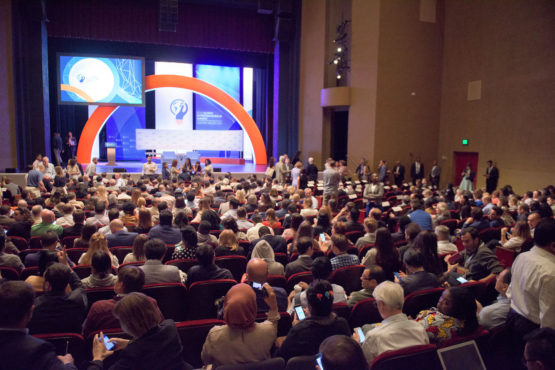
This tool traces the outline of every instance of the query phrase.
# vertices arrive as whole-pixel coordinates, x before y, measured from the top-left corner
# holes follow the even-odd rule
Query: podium
[[[116,165],[115,161],[116,151],[116,143],[114,142],[105,142],[105,146],[107,150],[107,165],[110,166],[114,166]]]

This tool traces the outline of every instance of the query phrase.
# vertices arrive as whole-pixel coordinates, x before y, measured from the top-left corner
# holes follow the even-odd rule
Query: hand
[[[360,344],[360,338],[357,332],[355,331],[354,330],[352,337],[356,342]]]
[[[65,249],[65,247],[63,247],[63,249],[59,251],[57,251],[57,255],[58,257],[59,263],[69,266],[68,258],[67,253]]]
[[[56,357],[65,365],[66,364],[74,364],[74,360],[71,354],[67,353],[69,354],[67,354],[63,356],[60,355]]]
[[[114,351],[108,351],[106,348],[104,343],[102,339],[103,337],[103,332],[99,332],[101,333],[94,336],[93,342],[93,346],[92,350],[93,356],[93,361],[102,361],[114,353]]]
[[[308,289],[309,286],[308,283],[307,283],[303,281],[302,281],[297,284],[304,290]]]
[[[115,344],[114,351],[118,351],[126,348],[130,340],[126,339],[118,338],[112,338],[108,341]]]
[[[280,348],[281,347],[283,343],[286,338],[285,336],[280,336],[282,337],[277,337],[274,344],[276,348]]]
[[[270,311],[274,311],[276,312],[278,311],[276,295],[272,287],[267,283],[266,282],[263,286],[263,287],[266,291],[266,296],[264,297],[264,301],[268,306],[269,307]]]

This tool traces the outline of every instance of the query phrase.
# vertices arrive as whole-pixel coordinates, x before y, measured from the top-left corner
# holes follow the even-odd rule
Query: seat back
[[[42,248],[41,241],[41,237],[39,236],[33,236],[32,238],[31,236],[29,243],[29,247],[33,249],[38,249]]]
[[[164,283],[160,284],[148,284],[143,287],[142,292],[147,295],[157,300],[160,310],[166,319],[172,319],[175,321],[183,321],[186,319],[187,303],[187,288],[182,283]]]
[[[66,251],[68,256],[71,260],[72,261],[77,264],[82,254],[86,253],[87,252],[87,248],[68,248],[70,249],[66,249]]]
[[[456,344],[465,342],[475,340],[478,347],[484,348],[487,344],[487,338],[489,335],[489,331],[481,327],[479,327],[476,331],[470,334],[466,335],[455,335],[441,343],[440,348],[448,347]]]
[[[286,336],[292,326],[292,319],[293,319],[289,313],[285,312],[280,312],[280,318],[278,322],[278,327],[277,336]],[[256,317],[256,322],[260,323],[266,321],[267,317],[266,313],[258,313]]]
[[[334,303],[332,307],[332,311],[335,312],[337,316],[342,317],[346,320],[349,320],[351,309],[347,303],[343,302],[337,302],[339,303]]]
[[[138,261],[134,262],[130,262],[122,264],[119,265],[118,270],[118,271],[128,266],[140,266],[144,265],[145,261]]]
[[[20,276],[19,272],[15,269],[11,267],[5,266],[0,266],[0,272],[3,278],[7,279],[8,280],[20,280]]]
[[[39,270],[38,266],[31,266],[33,267],[28,267],[24,268],[20,274],[20,279],[24,281],[30,276],[39,274]]]
[[[88,310],[96,302],[102,300],[107,300],[113,298],[115,294],[113,287],[101,287],[97,288],[89,288],[85,290],[87,296],[88,306]]]
[[[364,235],[364,233],[360,231],[349,231],[345,233],[345,235],[349,241],[351,241],[354,245],[358,239]]]
[[[497,228],[488,228],[481,230],[478,234],[479,238],[486,244],[490,241],[494,239],[500,240],[500,230]]]
[[[91,266],[89,265],[77,265],[73,267],[73,271],[77,274],[80,279],[83,279],[91,275]]]
[[[440,225],[443,225],[448,227],[450,231],[450,234],[453,235],[455,231],[458,226],[459,220],[455,219],[447,219],[440,222]]]
[[[370,244],[366,244],[361,247],[358,253],[359,259],[362,261],[368,251],[375,246],[375,243],[368,243]]]
[[[295,285],[302,281],[308,283],[306,284],[310,284],[313,280],[312,272],[310,271],[303,271],[305,272],[301,272],[293,274],[287,279],[287,289],[285,289],[289,292],[293,290]]]
[[[267,279],[267,283],[271,286],[274,287],[278,287],[282,288],[286,290],[287,288],[287,281],[283,275],[268,275]]]
[[[9,238],[8,236],[8,241],[10,241],[21,251],[29,248],[29,244],[27,240],[25,238],[16,236],[10,236]],[[38,249],[40,249],[42,247],[39,245]]]
[[[56,354],[62,356],[70,352],[75,361],[75,364],[79,364],[87,359],[89,348],[85,344],[85,339],[80,334],[74,333],[53,333],[49,334],[34,334],[33,336],[44,340],[54,345]]]
[[[221,256],[215,258],[215,264],[222,268],[226,268],[231,272],[233,276],[236,281],[240,281],[242,276],[246,271],[247,262],[247,258],[245,256],[237,255],[232,255],[228,256]]]
[[[361,289],[361,282],[360,278],[365,268],[365,265],[355,265],[351,266],[343,267],[333,271],[330,277],[330,282],[336,284],[341,285],[345,290],[347,294],[349,294],[354,291]]]
[[[373,370],[395,370],[400,369],[423,370],[441,370],[442,368],[436,349],[435,345],[431,344],[414,346],[396,350],[385,352],[374,358],[370,368]]]
[[[280,263],[284,266],[286,266],[289,261],[287,254],[279,252],[278,252],[276,253],[275,254],[275,261]]]
[[[198,264],[198,261],[195,259],[177,259],[173,260],[170,260],[166,262],[165,261],[165,265],[170,265],[178,267],[183,272],[187,273],[189,269],[193,266]]]
[[[366,324],[377,323],[382,321],[382,317],[381,317],[377,308],[376,302],[374,298],[368,298],[360,301],[355,304],[352,309],[348,320],[350,325],[352,329],[362,326]]]
[[[430,289],[426,289],[414,292],[405,297],[403,308],[403,313],[412,317],[412,318],[416,318],[417,314],[422,310],[428,309],[436,306],[442,293],[444,289],[442,288],[434,288]]]
[[[73,235],[71,236],[67,236],[63,238],[61,242],[63,246],[67,247],[65,248],[68,249],[73,248],[75,239],[77,239],[81,237],[78,235]]]
[[[504,268],[511,267],[514,261],[516,254],[514,251],[498,246],[496,248],[496,254],[497,258]]]
[[[128,253],[132,253],[133,249],[132,246],[117,246],[119,247],[114,247],[110,248],[111,253],[117,257],[119,263],[122,264],[125,258],[125,257]]]
[[[175,250],[175,245],[168,245],[170,244],[166,245],[166,253],[162,261],[164,263],[172,259],[173,254]]]
[[[231,287],[237,283],[235,280],[227,279],[219,279],[215,280],[198,281],[191,284],[189,291],[189,300],[192,303],[189,308],[187,317],[191,320],[213,318],[217,318],[217,308],[215,304],[216,299],[218,299],[226,295],[226,294]]]
[[[183,348],[182,355],[184,360],[195,368],[201,368],[203,365],[200,354],[208,333],[212,327],[219,325],[225,325],[225,321],[214,319],[205,319],[203,320],[196,320],[180,322],[176,323],[177,330],[180,337]]]
[[[312,369],[314,368],[316,363],[315,360],[315,356],[310,355],[312,356],[296,356],[291,358],[287,361],[286,370],[301,370]]]
[[[228,365],[218,366],[217,370],[281,370],[285,369],[285,361],[282,357],[278,357],[259,362],[253,363],[244,364],[236,365]]]

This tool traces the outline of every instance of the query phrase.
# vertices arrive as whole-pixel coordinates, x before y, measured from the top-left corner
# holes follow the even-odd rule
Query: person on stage
[[[158,169],[157,164],[152,162],[152,158],[150,155],[148,158],[147,156],[147,161],[143,166],[142,175],[155,175]]]
[[[213,172],[213,167],[210,159],[206,158],[205,160],[205,164],[204,171],[206,175],[207,176],[211,176]]]
[[[499,172],[497,168],[490,159],[487,161],[488,165],[485,175],[483,176],[486,176],[486,191],[491,194],[492,192],[496,190],[498,183],[499,176]]]
[[[67,143],[70,153],[70,158],[75,158],[76,154],[77,141],[75,137],[73,136],[71,131],[69,131],[68,134],[68,138]]]

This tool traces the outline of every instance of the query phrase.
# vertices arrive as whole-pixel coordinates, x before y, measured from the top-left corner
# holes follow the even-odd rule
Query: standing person
[[[441,169],[438,164],[437,160],[433,160],[432,168],[430,174],[430,180],[432,187],[437,188],[439,188],[439,183],[440,179]]]
[[[275,163],[275,159],[274,157],[270,157],[268,161],[267,169],[266,170],[265,175],[274,179],[276,175]]]
[[[393,171],[394,181],[397,187],[402,187],[404,179],[405,171],[405,167],[399,162],[401,161],[396,161],[395,167],[394,167]]]
[[[60,133],[56,132],[55,131],[53,141],[54,157],[57,166],[62,166],[62,160],[61,153],[63,153],[63,143],[61,138]]]
[[[306,169],[306,174],[308,178],[308,181],[312,181],[316,182],[318,179],[318,168],[314,163],[314,158],[309,156],[308,161],[308,165]]]
[[[387,165],[385,160],[380,160],[379,164],[378,165],[378,176],[379,182],[384,183],[386,179],[387,171]]]
[[[355,172],[357,176],[359,181],[362,181],[362,178],[364,174],[364,169],[367,165],[367,162],[365,158],[362,158],[360,164],[356,167]]]
[[[468,162],[466,167],[465,169],[462,173],[462,178],[461,182],[459,186],[459,189],[470,191],[473,191],[473,185],[474,175],[475,175],[470,162]]]
[[[158,169],[157,164],[152,162],[152,157],[150,156],[147,157],[147,161],[143,166],[142,175],[154,175]]]
[[[323,195],[323,205],[327,205],[330,199],[336,199],[338,194],[338,187],[340,180],[340,176],[338,172],[335,168],[335,160],[331,160],[325,165],[326,169],[323,173],[323,182],[324,186]]]
[[[90,177],[95,176],[97,173],[97,167],[98,159],[97,157],[93,157],[92,161],[87,167],[85,173]]]
[[[291,170],[292,186],[296,188],[297,190],[299,187],[299,179],[302,167],[302,163],[299,161],[297,162],[296,162],[293,169]]]
[[[363,193],[363,199],[367,202],[366,207],[366,217],[372,208],[376,207],[382,210],[381,201],[382,203],[382,198],[384,191],[384,187],[382,182],[378,178],[377,174],[373,173],[370,178],[370,183],[365,186]]]
[[[497,168],[493,163],[491,159],[487,161],[488,165],[485,175],[483,176],[486,176],[486,191],[491,194],[492,192],[496,190],[498,183],[499,176],[499,172]]]
[[[208,157],[207,159],[206,157],[204,165],[205,163],[204,171],[207,177],[208,176],[212,176],[213,171],[214,171],[211,160]]]
[[[413,184],[416,185],[416,181],[423,178],[424,176],[424,166],[421,162],[419,158],[416,158],[412,165],[411,166],[411,176]]]
[[[75,137],[73,136],[71,131],[69,131],[68,134],[68,138],[67,143],[69,150],[70,158],[75,158],[76,153],[77,141]]]

